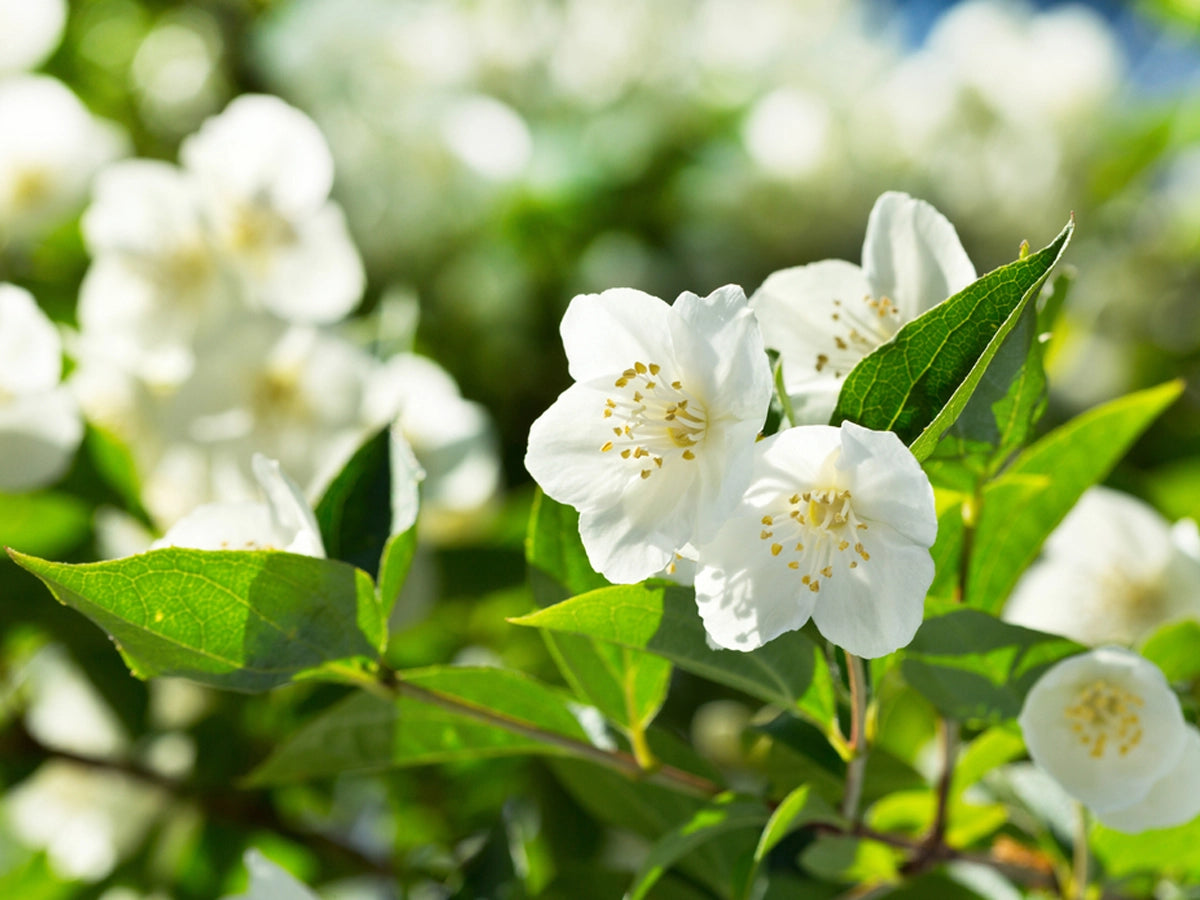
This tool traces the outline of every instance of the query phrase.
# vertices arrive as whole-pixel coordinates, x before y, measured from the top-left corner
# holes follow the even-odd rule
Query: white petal
[[[711,543],[699,548],[699,567],[695,579],[696,601],[708,636],[722,648],[746,651],[753,650],[784,633],[802,627],[813,612],[816,595],[801,585],[798,574],[770,557],[769,547],[759,539],[761,508],[747,503],[733,515]]]
[[[6,403],[0,400],[0,492],[21,492],[52,484],[66,472],[83,437],[84,428],[76,402],[66,388],[58,388],[49,392],[24,395]]]
[[[425,477],[425,472],[418,462],[408,442],[396,424],[389,429],[389,456],[391,491],[391,534],[399,534],[405,532],[416,522],[419,508],[419,484]]]
[[[60,41],[67,16],[67,0],[0,0],[0,34],[4,34],[4,40],[0,44],[0,74],[35,68],[50,54]]]
[[[1150,829],[1168,828],[1189,822],[1200,814],[1200,731],[1189,724],[1183,752],[1177,764],[1153,785],[1142,800],[1129,806],[1097,813],[1097,817],[1108,827],[1127,833],[1135,833]]]
[[[1186,734],[1179,702],[1159,669],[1133,652],[1118,647],[1103,647],[1057,663],[1031,688],[1018,718],[1031,758],[1077,799],[1098,812],[1127,807],[1142,800],[1152,786],[1176,765],[1184,748]],[[1140,701],[1136,711],[1141,737],[1122,754],[1110,742],[1100,756],[1094,756],[1073,727],[1079,722],[1066,711],[1079,703],[1081,692],[1100,681],[1128,692]]]
[[[598,294],[579,295],[572,299],[561,322],[560,329],[571,377],[578,382],[604,377],[612,378],[636,362],[664,364],[664,356],[673,356],[673,350],[667,344],[675,315],[664,301],[638,290],[627,288],[613,288]]]
[[[270,511],[266,504],[250,501],[202,504],[178,520],[151,548],[178,547],[207,550],[233,550],[282,549]]]
[[[825,260],[772,273],[749,300],[760,322],[765,345],[781,353],[785,385],[789,393],[802,394],[816,379],[843,378],[867,352],[882,342],[882,338],[869,345],[851,344],[847,339],[848,332],[840,310],[851,308],[872,294],[871,285],[860,267],[841,260]]]
[[[854,570],[838,567],[832,576],[822,581],[812,618],[821,634],[832,643],[857,656],[876,659],[909,644],[922,621],[925,596],[934,576],[934,564],[927,547],[916,543],[880,523],[873,523],[861,540],[871,559],[859,562]]]
[[[93,201],[85,212],[81,223],[88,246],[93,255],[115,250],[148,254],[170,250],[173,246],[202,240],[202,232],[194,185],[189,176],[177,167],[161,161],[135,159],[114,163],[98,173],[93,185]]]
[[[862,520],[882,522],[914,542],[925,547],[931,547],[936,537],[937,521],[933,492],[928,478],[911,452],[893,432],[867,430],[851,422],[844,422],[840,430],[842,452],[837,464],[846,485],[852,492],[855,513]]]
[[[60,337],[55,327],[38,306],[32,295],[22,288],[9,284],[0,284],[0,405],[5,394],[25,394],[51,390],[59,383],[62,367],[62,349]]]
[[[256,452],[251,461],[254,474],[266,497],[276,532],[289,539],[283,549],[296,553],[320,557],[324,557],[325,553],[319,529],[314,513],[298,487],[282,470],[279,462]]]
[[[1134,580],[1149,581],[1159,577],[1171,554],[1171,526],[1159,513],[1146,503],[1130,495],[1100,485],[1087,490],[1047,540],[1043,551],[1047,557],[1070,560],[1095,567],[1099,564],[1118,566]]]
[[[301,323],[328,323],[342,319],[359,304],[365,284],[363,264],[351,239],[340,208],[330,202],[297,227],[295,242],[278,250],[264,266],[266,276],[255,279],[254,288],[264,308],[286,320]]]
[[[592,568],[611,582],[619,584],[633,584],[664,570],[674,557],[674,546],[678,546],[678,538],[655,530],[647,531],[644,522],[635,520],[625,508],[619,504],[605,509],[581,512],[579,520],[580,535]]]
[[[1095,602],[1098,593],[1104,586],[1097,573],[1066,562],[1046,559],[1035,563],[1024,573],[1006,604],[1003,614],[1003,620],[1025,627],[1049,633],[1062,635],[1085,645],[1094,646],[1104,643],[1128,643],[1134,638],[1116,632],[1102,605]]]
[[[217,204],[233,199],[261,201],[288,217],[304,216],[315,212],[328,197],[333,178],[332,157],[324,138],[314,123],[305,114],[276,97],[264,95],[242,95],[231,102],[221,114],[206,121],[197,133],[185,140],[179,153],[185,167],[197,175],[203,188]]]
[[[878,198],[869,216],[863,251],[863,266],[875,297],[888,296],[900,307],[903,319],[907,322],[976,280],[975,269],[962,246],[953,225],[929,203],[898,192],[887,192]]]

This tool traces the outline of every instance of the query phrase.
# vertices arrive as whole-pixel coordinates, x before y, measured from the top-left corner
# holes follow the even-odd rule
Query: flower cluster
[[[937,531],[932,489],[919,464],[894,433],[871,431],[853,424],[795,426],[759,441],[771,395],[772,381],[764,344],[784,348],[784,370],[810,352],[819,373],[836,353],[839,378],[854,364],[840,330],[870,318],[884,323],[858,353],[873,349],[905,320],[967,283],[974,274],[949,223],[928,205],[902,194],[885,194],[876,205],[867,237],[871,276],[846,263],[826,262],[772,276],[751,302],[737,286],[726,286],[703,298],[685,292],[672,305],[629,288],[574,298],[560,327],[574,384],[531,426],[526,466],[549,496],[579,509],[581,538],[593,567],[612,581],[631,582],[676,569],[673,560],[694,557],[696,598],[710,640],[724,648],[750,650],[812,619],[824,636],[858,656],[879,657],[909,643],[921,621],[924,597],[935,572],[929,551]],[[804,351],[792,339],[825,308],[835,326],[807,334]],[[801,377],[788,387],[818,397],[826,385]],[[818,276],[825,270],[860,274],[840,281]]]
[[[1182,824],[1200,815],[1200,731],[1185,722],[1178,700],[1159,668],[1131,651],[1116,647],[1102,647],[1056,664],[1037,682],[1027,696],[1019,720],[1031,758],[1109,827],[1130,833]]]

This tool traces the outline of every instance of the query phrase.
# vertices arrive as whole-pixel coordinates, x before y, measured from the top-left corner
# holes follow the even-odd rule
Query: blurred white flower
[[[235,99],[222,113],[210,119],[181,145],[180,158],[185,168],[195,176],[202,206],[219,248],[228,255],[241,278],[248,302],[290,321],[313,323],[334,322],[349,313],[360,301],[365,279],[362,263],[348,233],[340,208],[328,199],[333,179],[333,161],[322,133],[306,115],[278,98],[265,95],[244,95]]]
[[[580,533],[592,567],[614,582],[635,582],[664,570],[684,543],[710,540],[747,485],[755,437],[764,420],[771,393],[771,377],[759,329],[740,287],[729,285],[703,298],[691,293],[681,294],[673,306],[640,291],[623,288],[574,297],[564,316],[561,331],[571,376],[576,380],[532,426],[524,464],[548,496],[580,510]]]
[[[38,651],[22,672],[28,697],[25,722],[30,733],[48,747],[97,758],[120,758],[129,748],[129,738],[120,720],[81,669],[60,645],[50,644]]]
[[[973,282],[976,273],[950,222],[928,203],[898,192],[886,192],[877,199],[868,219],[861,267],[841,260],[827,260],[777,271],[752,295],[750,302],[761,323],[766,344],[781,354],[786,391],[797,396],[797,414],[806,424],[826,422],[835,405],[842,379],[862,358],[893,337],[900,327]]]
[[[177,521],[151,548],[182,547],[210,550],[277,550],[318,557],[325,557],[324,546],[313,511],[296,485],[282,470],[277,461],[256,453],[252,460],[254,474],[266,499],[258,502],[245,501],[204,504]]]
[[[83,200],[94,171],[123,152],[124,139],[115,125],[94,117],[64,84],[47,76],[16,76],[0,81],[0,233],[25,239],[71,214]]]
[[[194,183],[184,171],[166,163],[147,160],[127,160],[109,166],[97,175],[92,203],[85,212],[82,225],[88,249],[95,258],[81,286],[78,314],[80,325],[89,338],[106,342],[122,365],[154,384],[176,384],[189,374],[192,364],[192,341],[217,327],[236,299],[221,271],[221,262],[207,234]]]
[[[470,95],[454,101],[447,110],[442,122],[443,135],[448,147],[464,164],[485,177],[500,180],[512,179],[521,174],[529,163],[533,149],[532,137],[523,118],[509,106],[493,98],[483,95]]]
[[[1089,489],[1044,544],[1041,558],[1025,572],[1009,600],[1003,618],[1019,625],[1061,635],[1091,646],[1108,643],[1132,644],[1148,636],[1161,625],[1187,617],[1200,618],[1200,538],[1191,519],[1172,526],[1150,506],[1133,497],[1101,486]]]
[[[28,846],[44,848],[52,868],[64,878],[93,882],[101,880],[138,847],[168,798],[162,790],[132,776],[65,761],[53,760],[42,764],[34,774],[9,791],[3,802],[2,811],[14,834]]]
[[[0,34],[5,38],[0,44],[0,75],[34,68],[44,61],[59,44],[66,21],[67,11],[67,0],[0,0]]]
[[[700,568],[695,579],[696,599],[708,635],[724,649],[751,650],[812,619],[823,636],[852,654],[869,658],[885,655],[909,643],[921,622],[925,596],[935,571],[929,550],[936,536],[937,524],[932,488],[920,465],[894,433],[872,431],[848,422],[837,428],[819,425],[790,428],[756,444],[750,485],[740,503],[711,541],[697,545]]]
[[[21,492],[52,484],[66,471],[83,436],[83,425],[76,402],[60,381],[62,366],[62,346],[58,332],[27,291],[11,284],[0,284],[0,492]]]
[[[433,360],[413,354],[397,354],[371,375],[366,401],[368,418],[379,423],[394,421],[396,429],[409,446],[425,475],[421,489],[422,527],[435,538],[449,537],[466,526],[497,494],[501,486],[501,472],[497,444],[489,414],[480,404],[464,399],[452,377]]]
[[[1179,702],[1160,670],[1137,654],[1119,647],[1103,647],[1059,662],[1045,673],[1028,694],[1018,719],[1031,758],[1077,800],[1088,806],[1105,825],[1128,832],[1179,825],[1200,814],[1200,733],[1185,722]]]
[[[259,850],[249,848],[243,856],[250,879],[247,891],[236,895],[228,895],[222,900],[319,900],[318,896],[282,868],[268,859]]]

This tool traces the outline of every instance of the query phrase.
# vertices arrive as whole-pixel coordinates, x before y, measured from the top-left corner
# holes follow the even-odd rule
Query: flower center
[[[830,488],[793,494],[778,504],[778,511],[762,516],[760,537],[770,554],[789,569],[800,573],[800,582],[811,591],[818,592],[822,581],[832,578],[838,563],[845,562],[848,569],[857,568],[860,561],[869,561],[870,555],[861,540],[861,532],[868,531],[868,525],[858,520],[854,513],[850,491]]]
[[[47,199],[52,192],[53,180],[48,170],[36,165],[31,165],[17,171],[10,190],[11,202],[17,211],[29,211]]]
[[[1065,708],[1064,713],[1081,744],[1089,748],[1090,757],[1103,758],[1110,745],[1115,746],[1119,755],[1124,756],[1142,740],[1143,732],[1138,711],[1145,703],[1141,697],[1113,683],[1100,679],[1086,685],[1077,692],[1073,703]]]
[[[844,304],[838,299],[833,300],[834,310],[830,317],[834,323],[834,347],[827,353],[819,353],[816,358],[815,369],[819,374],[832,367],[834,378],[841,378],[861,359],[892,338],[900,327],[900,310],[892,300],[885,296],[877,298],[866,295],[861,299],[861,303]]]
[[[680,380],[665,382],[659,364],[637,361],[613,382],[617,392],[605,400],[602,416],[612,422],[613,439],[606,442],[600,449],[604,453],[617,452],[620,457],[640,467],[640,477],[645,479],[664,466],[664,460],[677,459],[691,461],[696,459],[694,448],[703,442],[708,427],[704,405],[686,390]]]

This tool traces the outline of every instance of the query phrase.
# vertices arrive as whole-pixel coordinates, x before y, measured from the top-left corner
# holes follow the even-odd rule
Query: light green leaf
[[[1019,757],[1025,752],[1024,742],[1016,730],[1001,725],[986,730],[971,741],[962,751],[954,768],[951,792],[956,797],[977,782],[990,771]]]
[[[802,852],[799,862],[803,868],[823,879],[860,885],[871,885],[894,882],[899,879],[898,867],[900,862],[900,851],[879,842],[848,836],[824,835],[819,837]]]
[[[814,823],[843,824],[843,820],[828,802],[813,792],[808,784],[803,784],[791,791],[779,804],[772,813],[761,833],[754,854],[751,867],[746,877],[742,894],[745,898],[752,896],[759,868],[770,852],[788,835],[801,828]]]
[[[985,485],[973,545],[983,549],[972,554],[964,600],[971,606],[998,613],[1021,574],[1036,557],[1045,540],[1087,488],[1103,479],[1151,423],[1178,397],[1184,385],[1178,380],[1117,399],[1079,416],[1040,439],[1020,454],[1003,474]]]
[[[589,592],[528,615],[510,620],[517,624],[587,636],[660,655],[681,668],[766,701],[801,708],[826,728],[833,711],[832,687],[819,649],[800,632],[789,632],[751,653],[709,648],[692,589],[664,582],[649,582],[644,584],[612,586]]]
[[[1095,855],[1111,878],[1118,879],[1143,873],[1152,874],[1156,880],[1169,879],[1184,884],[1200,884],[1200,816],[1190,822],[1173,828],[1148,830],[1135,834],[1126,834],[1108,828],[1097,822],[1091,828],[1089,843]]]
[[[734,794],[724,794],[697,812],[687,821],[662,837],[654,846],[645,860],[626,895],[627,900],[643,900],[655,883],[671,865],[692,851],[730,832],[749,829],[760,829],[769,817],[764,806],[759,802],[740,800]]]
[[[1140,649],[1141,654],[1160,668],[1170,682],[1189,683],[1200,679],[1200,653],[1196,652],[1200,645],[1200,623],[1192,619],[1164,625],[1148,638]]]
[[[68,494],[52,492],[37,492],[18,494],[0,494],[0,546],[13,548],[29,554],[48,556],[60,555],[76,547],[87,536],[91,523],[90,511],[83,501]]]
[[[930,454],[941,436],[959,416],[1010,331],[1015,327],[1026,304],[1032,299],[1066,247],[1074,227],[1072,220],[1047,248],[992,271],[900,329],[892,339],[862,360],[845,378],[831,422],[837,424],[846,419],[876,430],[891,430],[898,434],[921,460]]]
[[[617,647],[572,634],[543,632],[549,648],[566,680],[579,695],[595,705],[611,720],[629,731],[641,731],[652,721],[664,701],[669,684],[671,669],[670,661],[631,647]],[[571,508],[555,502],[539,491],[534,502],[526,544],[526,553],[535,600],[541,606],[553,604],[568,597],[607,585],[607,581],[590,567],[578,533],[578,514]]]
[[[405,694],[391,700],[366,693],[355,693],[331,707],[286,740],[249,778],[251,784],[262,785],[458,760],[521,754],[567,754],[568,749],[478,719]],[[570,706],[570,699],[561,692],[516,671],[495,668],[435,667],[402,672],[400,681],[463,705],[486,711],[501,721],[588,745],[590,741]]]
[[[377,659],[384,641],[383,613],[369,576],[345,563],[271,551],[209,551],[169,548],[111,561],[81,565],[58,564],[10,551],[13,560],[42,580],[58,600],[82,613],[111,635],[133,673],[142,679],[173,674],[225,689],[256,692],[284,684],[327,663],[351,659]]]
[[[962,721],[997,724],[1016,717],[1030,688],[1052,664],[1085,649],[1070,640],[1003,622],[990,615],[971,609],[960,610],[925,620],[908,647],[901,651],[901,672],[906,681],[926,698],[945,716]]]
[[[389,537],[383,548],[379,563],[378,590],[385,617],[390,613],[407,579],[417,548],[417,526],[413,525],[406,531]]]

